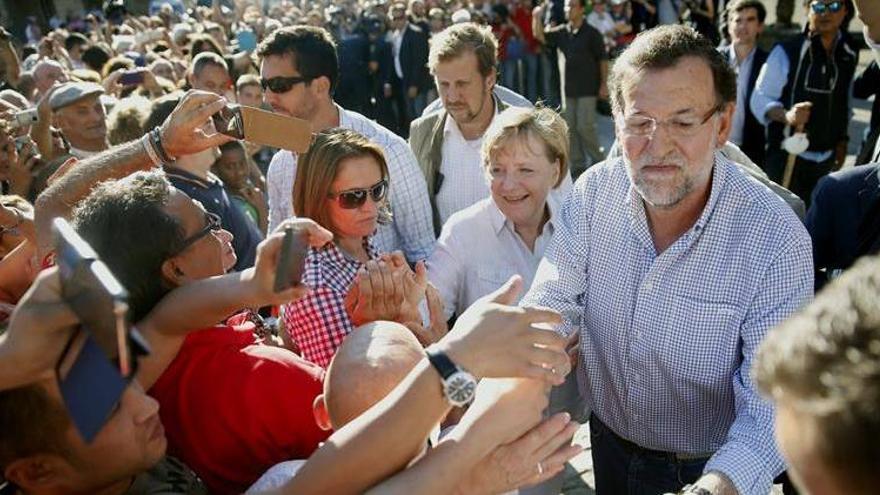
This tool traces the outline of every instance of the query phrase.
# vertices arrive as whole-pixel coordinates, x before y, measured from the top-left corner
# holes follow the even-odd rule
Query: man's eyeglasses
[[[261,79],[260,83],[262,88],[264,91],[268,90],[277,94],[285,93],[291,90],[294,85],[301,83],[309,83],[315,78],[311,77],[306,77],[298,76],[290,77],[278,76],[267,79]]]
[[[633,116],[622,119],[622,130],[625,135],[630,136],[653,136],[659,126],[665,126],[668,133],[675,138],[680,138],[691,137],[697,134],[702,126],[708,122],[710,118],[722,109],[724,105],[717,105],[710,110],[704,117],[675,117],[667,121],[659,121],[651,117],[643,116]]]
[[[812,12],[818,15],[829,13],[833,14],[839,12],[843,7],[843,2],[837,0],[827,3],[819,1],[812,2],[810,5]]]
[[[327,195],[332,199],[337,199],[340,206],[344,209],[355,209],[360,207],[365,203],[368,196],[372,199],[372,201],[377,203],[383,200],[387,194],[388,188],[388,182],[386,178],[376,184],[368,188],[353,189],[336,193],[331,193]]]
[[[184,240],[181,245],[171,256],[176,256],[201,239],[213,232],[217,232],[223,229],[220,216],[210,212],[205,212],[205,219],[206,225],[198,231]]]

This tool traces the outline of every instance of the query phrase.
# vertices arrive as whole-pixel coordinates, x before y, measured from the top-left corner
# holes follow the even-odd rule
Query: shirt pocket
[[[504,284],[514,273],[514,269],[500,266],[482,266],[477,268],[476,272],[474,293],[469,295],[471,300],[474,300],[484,296],[496,290]]]
[[[740,331],[741,318],[737,307],[729,303],[700,300],[685,296],[672,296],[667,311],[668,318],[665,324],[665,333],[662,339],[663,343],[659,353],[661,364],[667,376],[678,379],[696,387],[718,390],[718,387],[729,387],[732,379],[732,373],[741,360]]]

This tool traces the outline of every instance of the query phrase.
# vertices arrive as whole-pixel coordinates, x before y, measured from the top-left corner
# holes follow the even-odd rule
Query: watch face
[[[469,374],[463,371],[459,371],[450,376],[445,383],[445,395],[452,404],[459,407],[467,404],[473,399],[475,391],[476,383],[475,379]]]

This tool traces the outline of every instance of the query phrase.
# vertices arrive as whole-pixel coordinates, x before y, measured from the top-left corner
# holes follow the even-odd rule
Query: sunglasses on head
[[[261,79],[260,82],[261,86],[264,91],[268,90],[274,93],[285,93],[291,90],[294,85],[301,83],[309,83],[315,78],[298,76],[290,77],[279,76],[267,79]]]
[[[353,189],[337,193],[331,193],[327,195],[332,199],[337,199],[340,206],[344,209],[355,209],[360,207],[365,203],[368,196],[372,199],[372,201],[378,203],[384,199],[388,190],[388,183],[386,178],[374,185],[367,188]]]
[[[809,5],[811,9],[815,14],[836,13],[843,9],[843,2],[836,0],[828,3],[820,2],[813,2]]]

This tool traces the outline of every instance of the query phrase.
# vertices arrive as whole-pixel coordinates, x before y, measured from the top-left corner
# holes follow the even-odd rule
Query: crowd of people
[[[113,0],[100,11],[43,26],[30,21],[22,39],[0,30],[0,493],[241,493],[558,493],[566,463],[582,451],[571,439],[588,422],[597,494],[766,495],[776,483],[787,493],[870,494],[880,483],[880,153],[876,125],[866,135],[857,165],[844,170],[853,96],[876,95],[876,63],[856,77],[860,45],[880,55],[880,5],[870,0],[805,0],[804,29],[764,50],[759,42],[768,13],[760,0],[476,0],[213,2],[154,1],[142,16]],[[115,315],[96,303],[89,309],[100,318],[120,318],[118,353],[107,354],[65,285],[72,276],[58,235],[63,218],[124,290],[125,308]],[[307,128],[305,145],[268,146],[245,122],[243,138],[225,125],[237,106],[263,109],[279,122]],[[293,235],[302,249],[302,273],[278,286]],[[600,112],[612,116],[616,142],[606,151],[596,136]],[[94,435],[79,422],[83,408],[99,418]],[[855,14],[864,22],[864,35],[845,29]]]

